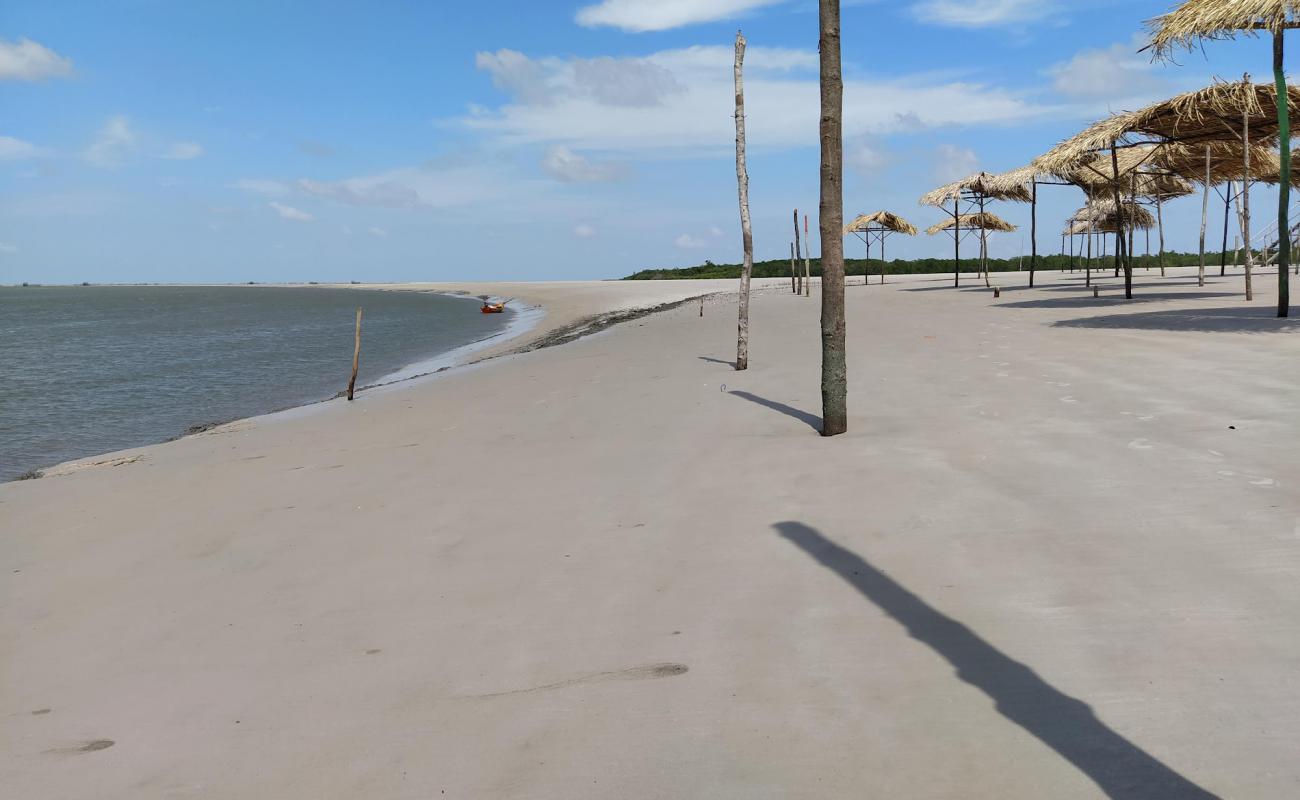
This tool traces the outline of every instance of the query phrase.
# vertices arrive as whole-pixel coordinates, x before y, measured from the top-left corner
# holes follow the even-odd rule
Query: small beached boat
[[[490,296],[479,295],[480,299],[482,300],[481,313],[487,314],[492,313],[503,313],[505,306],[510,300],[508,299],[497,302],[492,302]]]

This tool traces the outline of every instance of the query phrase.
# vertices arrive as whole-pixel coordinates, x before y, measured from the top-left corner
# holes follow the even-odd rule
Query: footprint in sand
[[[687,665],[676,663],[657,663],[618,670],[594,673],[534,687],[474,695],[478,698],[489,698],[559,689],[584,684],[601,682],[657,679],[685,674],[689,669]]]
[[[1073,404],[1079,402],[1072,396],[1067,396],[1060,398],[1060,402]]]
[[[1128,444],[1128,448],[1136,450],[1149,450],[1154,448],[1154,444],[1148,440],[1143,438],[1139,438],[1131,441]]]

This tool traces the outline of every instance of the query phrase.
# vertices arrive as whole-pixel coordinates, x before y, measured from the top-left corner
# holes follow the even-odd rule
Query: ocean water
[[[152,443],[179,435],[192,426],[250,416],[332,397],[345,388],[350,373],[356,306],[363,306],[362,349],[358,386],[445,366],[448,353],[501,335],[524,314],[481,315],[476,301],[427,293],[316,288],[93,286],[89,287],[0,287],[0,481],[66,460]]]

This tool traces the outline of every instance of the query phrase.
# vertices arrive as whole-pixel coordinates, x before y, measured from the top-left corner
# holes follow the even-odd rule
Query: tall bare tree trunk
[[[1250,159],[1249,114],[1243,113],[1243,126],[1242,133],[1244,170],[1241,195],[1242,237],[1246,244],[1245,257],[1245,293],[1247,301],[1253,301],[1252,270],[1253,261],[1250,230],[1250,209],[1249,205],[1250,193]],[[1284,232],[1279,231],[1280,238]]]
[[[1289,97],[1284,70],[1284,30],[1273,31],[1273,66],[1277,96],[1277,108],[1280,142],[1278,229],[1278,317],[1287,317],[1289,313],[1289,287],[1288,266],[1290,262],[1290,232],[1289,217],[1291,152],[1289,110]]]
[[[1206,163],[1206,174],[1203,192],[1203,204],[1199,243],[1199,253],[1198,286],[1203,287],[1205,279],[1205,242],[1207,222],[1209,194],[1211,181],[1211,150],[1207,144],[1205,153]]]
[[[843,95],[840,46],[840,0],[819,0],[820,40],[819,44],[821,108],[820,129],[821,151],[820,231],[822,273],[822,305],[821,309],[823,436],[842,435],[847,429],[847,393],[846,338],[843,251],[842,120]]]
[[[798,259],[801,251],[801,243],[799,227],[799,217],[797,209],[793,210],[793,221],[795,237],[795,258]],[[795,293],[798,294],[802,291],[802,278],[796,281]],[[792,268],[797,269],[797,264],[792,264]]]
[[[734,71],[735,93],[736,164],[744,256],[740,285],[736,370],[746,370],[748,365],[749,316],[750,288],[753,264],[753,247],[748,192],[748,178],[745,151],[745,125],[743,83],[743,63],[746,41],[739,30],[735,42],[735,60]]]

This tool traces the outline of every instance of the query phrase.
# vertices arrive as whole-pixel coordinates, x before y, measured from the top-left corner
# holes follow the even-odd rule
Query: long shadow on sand
[[[696,357],[700,360],[713,363],[725,365],[734,369],[736,365],[735,361],[730,361],[704,356]]]
[[[1196,785],[1100,721],[1087,704],[1056,689],[1028,667],[1007,656],[960,623],[937,610],[853,552],[834,543],[806,524],[786,521],[773,525],[777,532],[841,578],[907,629],[909,636],[926,645],[952,665],[960,679],[988,695],[1002,715],[1047,745],[1095,782],[1108,797],[1129,800],[1201,800],[1218,797]]]
[[[1055,297],[998,304],[1000,308],[1054,308],[1109,307],[1168,300],[1186,300],[1233,297],[1238,295],[1234,293],[1213,292],[1205,293],[1188,293],[1142,292],[1135,287],[1133,299],[1125,299],[1122,295],[1122,286],[1118,287],[1108,287],[1108,291],[1118,293],[1119,297],[1112,294],[1094,298],[1089,294],[1072,297]]]
[[[786,404],[764,398],[742,390],[732,390],[727,393],[777,411],[807,424],[819,432],[822,430],[822,419],[818,416],[801,410]]]
[[[1056,321],[1052,327],[1214,332],[1275,333],[1300,329],[1300,317],[1276,318],[1276,309],[1270,304],[1261,304],[1252,307],[1244,305],[1236,307],[1199,309],[1174,309],[1159,311],[1104,315]]]

